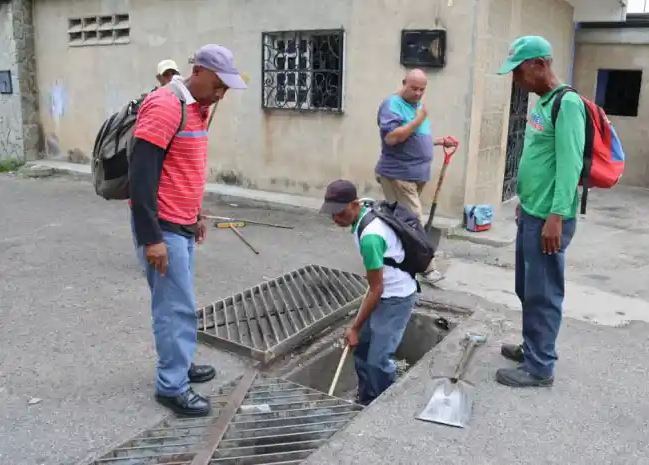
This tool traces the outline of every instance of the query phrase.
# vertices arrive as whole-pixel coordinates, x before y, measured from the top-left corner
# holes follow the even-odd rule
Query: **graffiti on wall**
[[[53,130],[47,134],[44,134],[45,145],[45,149],[47,157],[59,157],[61,152],[58,134],[60,127],[60,121],[65,115],[68,103],[67,92],[62,80],[56,79],[49,92],[48,112],[52,119],[53,123]]]
[[[67,93],[65,88],[61,81],[57,79],[51,89],[49,97],[49,111],[58,129],[60,118],[64,116],[67,108]]]

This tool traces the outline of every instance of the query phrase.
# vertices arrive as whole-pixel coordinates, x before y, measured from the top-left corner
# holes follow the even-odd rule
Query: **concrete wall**
[[[21,161],[37,159],[39,144],[38,103],[37,93],[32,20],[32,2],[27,0],[12,0],[0,3],[0,70],[10,70],[12,77],[13,94],[0,94],[0,159],[12,158]]]
[[[523,35],[542,35],[552,43],[554,50],[554,67],[561,79],[569,79],[574,29],[572,7],[562,0],[482,0],[478,16],[476,65],[473,76],[473,97],[471,127],[470,154],[466,168],[466,203],[490,203],[496,206],[500,205],[505,167],[511,86],[511,76],[503,77],[494,74],[508,55],[509,44],[517,37]],[[536,96],[530,96],[529,111],[537,100]]]
[[[233,48],[239,68],[250,75],[249,91],[231,92],[219,108],[211,133],[209,169],[211,180],[234,182],[247,187],[315,195],[332,179],[346,177],[358,182],[363,192],[378,192],[373,172],[379,152],[376,113],[379,102],[399,87],[404,71],[399,64],[401,28],[431,28],[438,16],[440,26],[448,26],[448,64],[445,70],[431,72],[426,100],[436,136],[451,134],[464,142],[449,172],[440,210],[459,207],[463,200],[464,169],[469,127],[469,99],[473,20],[476,0],[457,2],[449,8],[446,0],[427,1],[415,0],[330,0],[326,2],[315,0],[231,0],[105,1],[36,0],[37,47],[39,62],[38,84],[43,91],[42,122],[50,143],[50,157],[76,148],[89,153],[97,130],[105,117],[138,93],[154,86],[155,65],[161,59],[171,57],[188,69],[186,59],[195,48],[206,42],[221,43]],[[341,28],[346,29],[345,111],[343,115],[283,111],[265,112],[261,110],[261,32],[266,31]],[[131,44],[100,47],[67,47],[68,17],[112,13],[130,13]],[[433,175],[437,175],[442,153],[438,153]],[[425,194],[432,195],[432,185]]]
[[[250,75],[249,91],[231,92],[219,107],[210,136],[209,180],[239,184],[246,187],[318,196],[329,181],[343,176],[357,182],[363,194],[376,195],[379,191],[373,175],[379,152],[376,112],[380,101],[399,87],[404,71],[399,64],[401,30],[405,28],[448,28],[447,67],[429,72],[429,86],[426,97],[435,136],[454,135],[462,143],[448,171],[440,202],[440,214],[459,215],[464,202],[500,203],[504,170],[511,80],[494,75],[514,38],[523,34],[542,34],[554,44],[558,73],[567,80],[572,46],[572,8],[562,0],[471,0],[451,2],[444,0],[330,0],[326,2],[315,0],[165,0],[113,0],[34,0],[38,65],[38,84],[42,92],[42,124],[46,135],[48,156],[68,156],[68,152],[88,154],[102,120],[134,96],[154,85],[155,64],[163,58],[173,58],[188,71],[187,56],[202,43],[215,42],[229,46],[235,52],[239,68]],[[346,32],[344,114],[261,111],[261,34],[265,31],[331,29],[343,27]],[[129,13],[131,32],[130,44],[105,46],[69,47],[67,43],[68,17]],[[437,148],[432,177],[423,197],[431,199],[443,156]]]
[[[578,43],[576,53],[574,81],[576,88],[587,97],[594,100],[597,83],[597,74],[599,69],[643,69],[643,78],[638,113],[638,117],[609,116],[622,142],[627,158],[622,184],[649,188],[649,129],[646,122],[649,117],[649,53],[649,43],[642,45],[592,43]],[[649,29],[642,29],[645,39],[648,43]]]
[[[574,22],[601,21],[622,21],[626,18],[628,0],[569,0],[574,7],[575,12],[574,17]]]

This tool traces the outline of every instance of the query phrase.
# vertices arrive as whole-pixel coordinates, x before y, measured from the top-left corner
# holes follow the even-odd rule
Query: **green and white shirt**
[[[370,209],[364,206],[358,219],[351,229],[355,243],[359,250],[366,270],[370,271],[383,268],[383,277],[384,287],[382,298],[397,297],[407,297],[417,291],[417,283],[409,274],[396,268],[384,265],[384,258],[391,258],[398,262],[404,260],[405,254],[401,242],[392,229],[384,222],[378,218],[373,219],[364,229],[359,240],[357,232],[358,226],[365,215]]]

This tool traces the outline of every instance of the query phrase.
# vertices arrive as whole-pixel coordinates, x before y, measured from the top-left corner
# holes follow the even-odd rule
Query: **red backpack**
[[[584,161],[579,185],[583,186],[581,202],[581,214],[585,214],[588,192],[588,188],[595,188],[610,189],[618,183],[623,173],[625,164],[625,156],[619,139],[613,126],[602,108],[580,95],[580,97],[584,103],[586,111]],[[552,122],[555,126],[558,115],[562,98],[568,92],[579,93],[571,87],[565,87],[558,91],[552,106]]]

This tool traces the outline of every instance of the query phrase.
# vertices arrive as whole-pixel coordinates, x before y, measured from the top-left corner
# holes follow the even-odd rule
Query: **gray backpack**
[[[131,101],[118,112],[109,117],[100,128],[95,140],[91,165],[91,169],[94,187],[97,194],[107,200],[124,200],[129,198],[129,165],[135,139],[134,132],[138,112],[144,100],[150,93],[146,93]],[[183,95],[179,87],[172,82],[166,86],[180,99],[182,113],[181,122],[176,134],[184,129],[187,118],[187,110]],[[173,138],[165,150],[165,156],[173,142]]]

